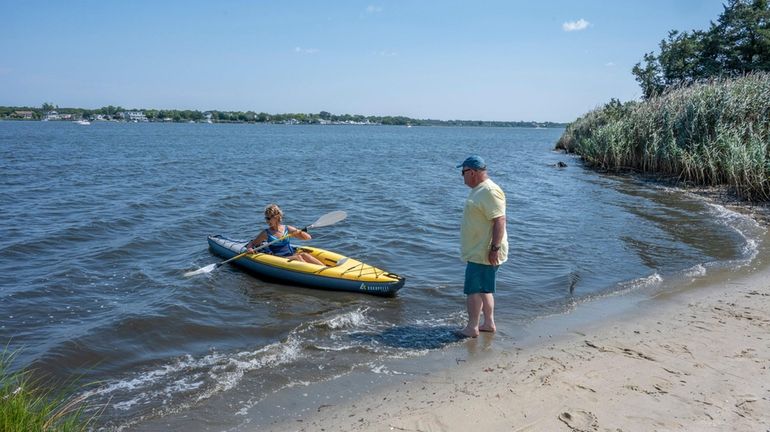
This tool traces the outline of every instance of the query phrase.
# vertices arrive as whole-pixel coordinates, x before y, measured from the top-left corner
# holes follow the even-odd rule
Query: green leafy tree
[[[770,71],[770,10],[767,0],[729,0],[717,22],[712,23],[708,31],[699,31],[685,32],[671,31],[666,39],[660,42],[660,55],[656,56],[652,53],[644,54],[643,62],[637,63],[631,71],[641,86],[645,99],[657,95],[670,88],[722,76],[735,76],[757,71]]]
[[[726,49],[722,52],[723,58],[723,68],[733,74],[737,74],[761,70],[770,70],[770,13],[767,0],[742,1],[738,0],[732,0],[720,18],[719,23],[714,29]]]

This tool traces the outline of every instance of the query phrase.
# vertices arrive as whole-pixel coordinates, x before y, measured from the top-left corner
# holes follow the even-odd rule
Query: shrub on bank
[[[589,166],[612,171],[632,170],[644,173],[674,176],[680,180],[700,185],[728,185],[747,200],[770,200],[770,154],[768,146],[770,135],[770,73],[757,73],[734,79],[720,79],[676,89],[642,102],[630,102],[623,104],[615,100],[584,115],[568,126],[557,144],[557,148],[580,155]]]
[[[71,432],[88,430],[92,419],[84,416],[83,397],[70,398],[47,391],[31,379],[27,371],[10,372],[10,368],[14,355],[3,351],[0,355],[0,431],[7,432]]]

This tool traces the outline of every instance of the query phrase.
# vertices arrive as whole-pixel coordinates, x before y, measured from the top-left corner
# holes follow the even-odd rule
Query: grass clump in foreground
[[[770,73],[756,73],[733,79],[719,79],[676,89],[641,102],[629,102],[622,104],[615,100],[582,116],[567,127],[556,147],[579,155],[590,166],[611,171],[631,170],[644,173],[677,177],[680,181],[705,186],[729,185],[742,198],[752,201],[765,201],[770,200]]]
[[[10,372],[10,366],[16,356],[4,351],[0,353],[0,432],[32,432],[45,431],[56,432],[87,431],[93,418],[85,418],[83,401],[85,397],[68,398],[62,395],[58,395],[46,390],[38,383],[31,379],[28,371]]]

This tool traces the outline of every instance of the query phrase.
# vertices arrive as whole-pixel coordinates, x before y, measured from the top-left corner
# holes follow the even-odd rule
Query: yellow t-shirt
[[[481,264],[490,265],[488,258],[492,237],[493,219],[505,215],[506,205],[505,195],[501,188],[490,179],[487,179],[471,190],[464,206],[463,217],[460,234],[461,240],[461,260]],[[504,232],[501,241],[501,248],[499,254],[499,260],[501,264],[507,260],[508,250],[507,232]]]

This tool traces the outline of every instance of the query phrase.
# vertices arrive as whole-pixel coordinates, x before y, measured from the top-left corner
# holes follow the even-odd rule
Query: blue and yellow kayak
[[[260,277],[288,284],[304,286],[319,289],[363,293],[384,296],[394,296],[398,290],[402,288],[405,282],[405,278],[331,251],[303,245],[294,248],[299,252],[310,253],[326,265],[325,266],[297,261],[265,253],[257,252],[232,261],[237,265]],[[236,241],[217,235],[208,236],[209,249],[215,254],[227,260],[245,251],[246,241]]]

